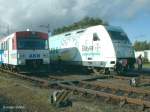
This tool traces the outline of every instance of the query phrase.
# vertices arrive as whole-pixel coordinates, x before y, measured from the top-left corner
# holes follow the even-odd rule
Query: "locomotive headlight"
[[[48,58],[49,54],[48,53],[44,53],[46,54],[43,54],[43,58]]]
[[[43,60],[44,65],[45,64],[49,64],[49,58],[47,58]]]

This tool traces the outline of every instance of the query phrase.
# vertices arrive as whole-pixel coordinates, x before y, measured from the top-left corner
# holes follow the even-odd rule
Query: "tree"
[[[82,28],[86,28],[90,26],[98,25],[102,24],[100,25],[108,25],[108,23],[103,21],[103,20],[99,18],[86,17],[81,20],[72,24],[67,26],[63,26],[62,28],[58,28],[53,31],[53,34],[57,34],[69,31],[78,29]]]
[[[150,40],[149,42],[145,41],[135,41],[134,43],[134,47],[136,51],[149,50],[150,50]]]

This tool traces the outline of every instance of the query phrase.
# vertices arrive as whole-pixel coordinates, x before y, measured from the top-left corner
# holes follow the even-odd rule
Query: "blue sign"
[[[31,54],[30,53],[29,58],[40,58],[40,54]]]

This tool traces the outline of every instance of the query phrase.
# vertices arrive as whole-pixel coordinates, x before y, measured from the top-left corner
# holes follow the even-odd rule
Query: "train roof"
[[[77,34],[75,33],[79,34],[83,33],[86,29],[84,29],[80,28],[80,29],[70,31],[58,34],[49,36],[51,37],[58,36],[62,35],[67,36],[74,34]]]
[[[48,39],[48,33],[36,31],[18,31],[16,32],[15,32],[7,36],[1,37],[0,40],[6,39],[11,37],[12,36],[16,35],[17,36],[27,36],[31,34],[32,35],[39,35],[44,38],[47,39]]]
[[[112,26],[108,25],[110,26],[100,25],[95,25],[97,26],[92,26],[85,28],[81,28],[76,30],[72,30],[67,32],[62,33],[50,36],[50,39],[52,37],[59,36],[63,36],[61,35],[66,36],[67,36],[75,34],[81,34],[87,30],[88,29],[93,27],[102,26],[106,28],[107,30],[116,31],[123,31],[121,27],[117,26]]]
[[[15,34],[13,33],[7,36],[4,36],[0,38],[0,41],[6,39],[6,40]]]

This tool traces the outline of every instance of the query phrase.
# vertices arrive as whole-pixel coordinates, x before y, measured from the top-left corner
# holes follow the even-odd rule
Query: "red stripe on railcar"
[[[37,35],[41,38],[47,40],[48,38],[48,34],[46,33],[37,32]]]
[[[29,31],[26,31],[22,32],[16,32],[16,36],[17,38],[20,37],[18,38],[23,37],[24,39],[24,37],[28,38],[29,37],[33,37],[31,36],[35,37],[40,38],[47,40],[48,38],[48,34],[47,33],[39,32],[33,32]]]
[[[15,50],[17,49],[17,45],[16,34],[12,39],[12,49]]]

